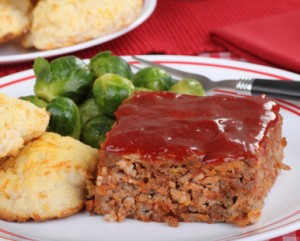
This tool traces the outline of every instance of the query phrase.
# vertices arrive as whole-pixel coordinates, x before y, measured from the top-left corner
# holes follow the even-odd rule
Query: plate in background
[[[144,4],[140,14],[136,20],[128,26],[122,29],[106,35],[102,36],[98,38],[87,41],[74,45],[57,49],[42,51],[32,49],[26,49],[16,40],[2,44],[0,44],[0,64],[7,64],[12,63],[29,61],[34,59],[38,57],[51,57],[69,53],[81,50],[101,44],[107,42],[123,35],[131,31],[137,27],[150,17],[154,10],[156,6],[157,0],[144,0]]]

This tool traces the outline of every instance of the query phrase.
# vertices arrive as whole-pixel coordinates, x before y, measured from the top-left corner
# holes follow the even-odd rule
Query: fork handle
[[[262,79],[258,79],[254,78],[256,79],[241,79],[238,83],[236,87],[237,92],[243,94],[258,95],[265,94],[270,97],[281,98],[295,100],[300,100],[300,81],[286,81],[278,80]]]

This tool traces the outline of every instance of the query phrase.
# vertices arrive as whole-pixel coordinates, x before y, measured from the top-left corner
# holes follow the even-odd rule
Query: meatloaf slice
[[[100,158],[96,183],[95,198],[89,205],[89,210],[95,213],[104,215],[107,220],[121,221],[128,217],[145,221],[165,222],[172,226],[177,226],[179,222],[226,222],[244,226],[257,221],[264,205],[264,198],[274,183],[281,169],[286,167],[282,162],[284,149],[286,142],[282,135],[282,118],[279,112],[279,106],[274,101],[261,97],[235,97],[222,95],[202,97],[175,94],[166,92],[137,92],[123,103],[116,113],[116,124],[107,137],[99,153]]]

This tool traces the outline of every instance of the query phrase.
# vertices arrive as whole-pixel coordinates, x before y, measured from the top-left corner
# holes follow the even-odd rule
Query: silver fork
[[[136,56],[132,56],[132,58],[145,65],[149,66],[158,67],[164,70],[173,76],[181,78],[187,78],[194,79],[200,82],[206,91],[211,90],[217,88],[223,88],[235,90],[236,94],[251,95],[260,95],[264,94],[270,97],[289,99],[296,100],[300,100],[300,81],[286,81],[266,79],[251,78],[229,79],[217,81],[212,81],[207,77],[200,74],[182,71],[174,68],[152,62]]]

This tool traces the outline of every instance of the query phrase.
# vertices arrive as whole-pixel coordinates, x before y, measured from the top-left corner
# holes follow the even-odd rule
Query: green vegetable
[[[205,91],[202,86],[201,83],[196,80],[192,79],[184,79],[182,80],[171,86],[172,87],[168,90],[171,92],[183,94],[188,94],[192,95],[203,96],[205,95]]]
[[[47,102],[41,99],[34,95],[30,95],[28,96],[21,96],[20,99],[28,101],[37,106],[41,108],[45,108],[48,104]]]
[[[101,111],[105,114],[111,117],[114,117],[114,113],[117,109],[124,99],[131,95],[134,90],[134,87],[131,81],[127,79],[116,74],[107,73],[95,80],[93,87],[93,94],[96,104]]]
[[[135,87],[134,91],[152,91],[152,90],[147,88],[141,87]]]
[[[141,69],[133,76],[132,80],[133,84],[137,87],[143,87],[151,90],[158,91],[168,90],[173,83],[174,85],[174,81],[171,76],[163,70],[157,67],[148,67]]]
[[[90,98],[86,100],[79,106],[79,110],[82,118],[82,122],[83,124],[87,121],[93,117],[97,116],[104,115],[100,110],[96,104],[94,98]]]
[[[108,132],[112,127],[114,123],[114,120],[105,116],[97,116],[90,119],[83,125],[82,130],[81,140],[82,142],[95,148],[100,148],[101,143],[105,140],[106,136],[106,132]]]
[[[112,73],[117,74],[128,79],[131,79],[133,74],[130,66],[127,61],[118,56],[116,56],[112,55],[110,51],[105,51],[107,52],[101,52],[96,55],[92,58],[91,58],[89,66],[93,73],[96,77],[97,78],[107,73]]]
[[[76,139],[80,139],[81,129],[81,119],[78,107],[71,99],[64,97],[56,97],[49,103],[46,109],[48,111],[51,113],[50,117],[50,121],[48,127],[48,131],[57,133],[63,136],[70,136]]]
[[[34,91],[36,96],[49,102],[54,98],[59,96],[71,98],[75,103],[78,103],[84,99],[89,92],[92,86],[93,82],[93,74],[85,63],[80,59],[74,56],[67,56],[65,57],[61,57],[54,60],[50,63],[45,59],[40,57],[34,60],[34,72],[36,76],[36,82],[34,86]]]

